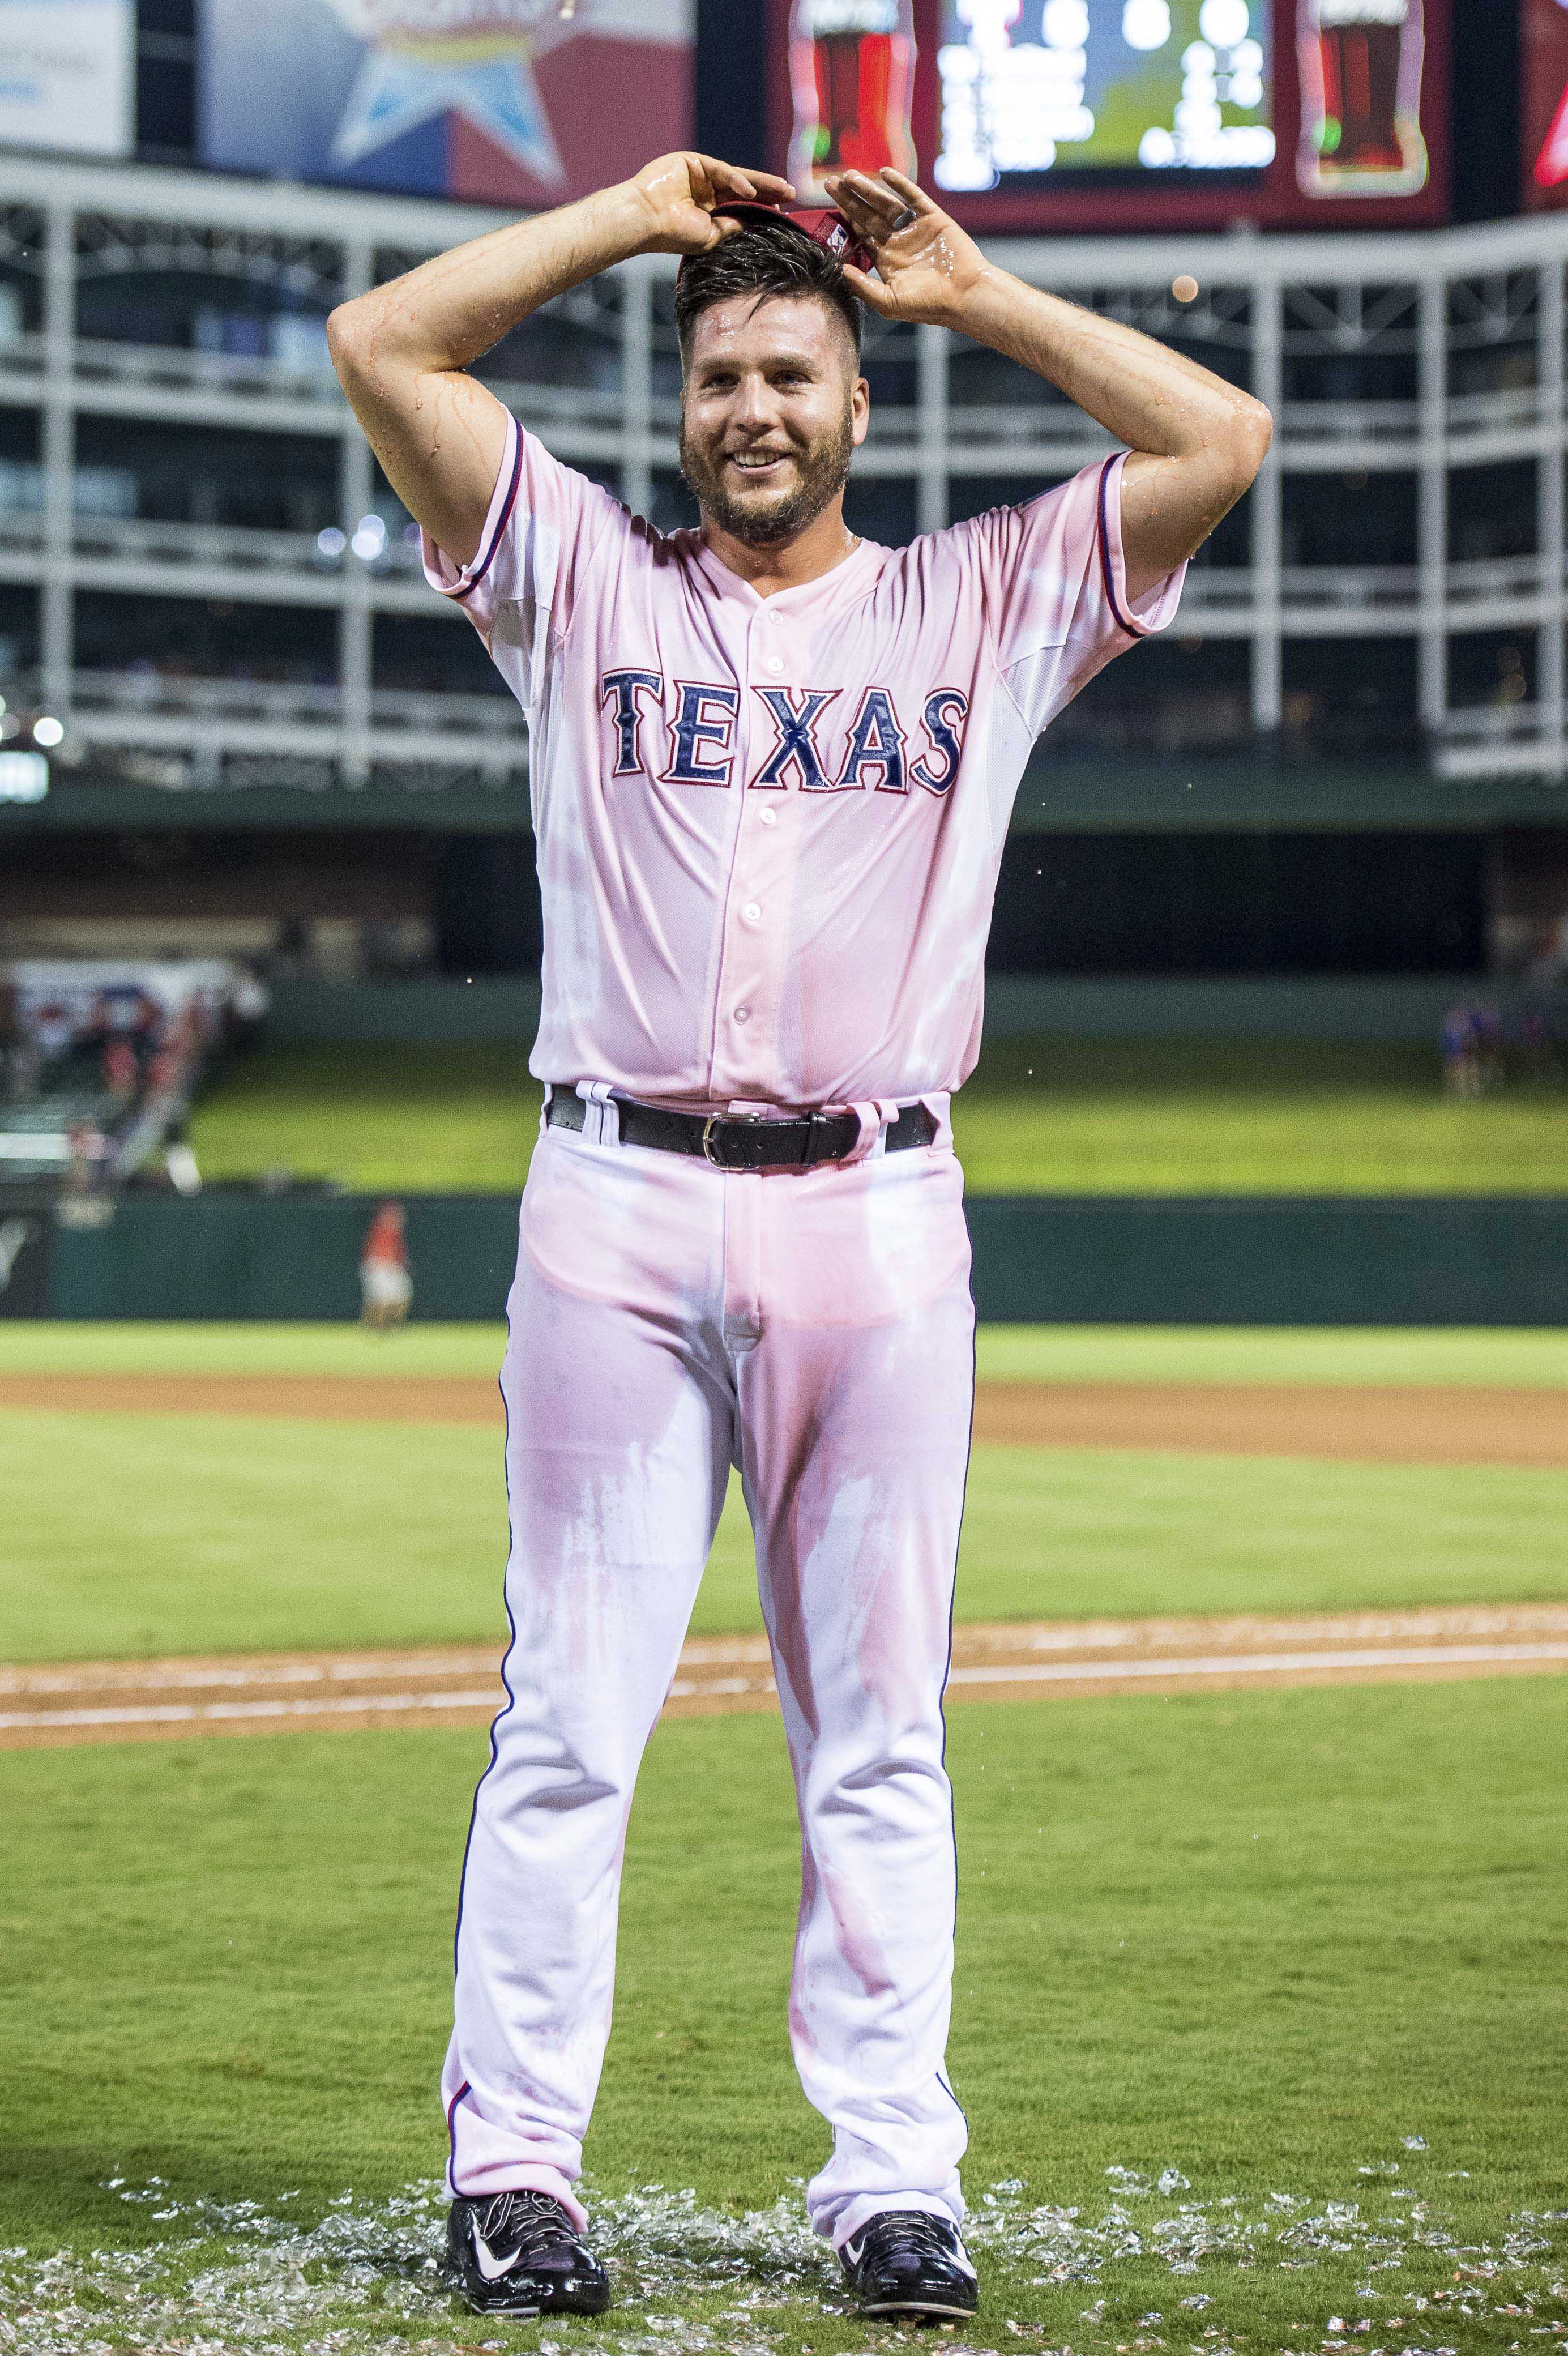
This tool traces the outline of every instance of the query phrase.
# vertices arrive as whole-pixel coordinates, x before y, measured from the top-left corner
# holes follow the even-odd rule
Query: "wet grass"
[[[956,1102],[955,1132],[972,1190],[978,1193],[1158,1194],[1555,1194],[1568,1186],[1568,1091],[1560,1085],[1520,1083],[1479,1101],[1454,1102],[1442,1096],[1436,1049],[1182,1039],[1153,1042],[1046,1039],[994,1041]],[[192,1140],[209,1179],[243,1177],[279,1168],[372,1192],[520,1191],[536,1135],[540,1090],[527,1073],[524,1045],[414,1044],[263,1049],[223,1069],[194,1116]]]
[[[973,2124],[967,2179],[987,2281],[984,2313],[955,2341],[981,2350],[1379,2348],[1502,2351],[1544,2345],[1568,2316],[1568,2019],[1562,2003],[1568,1687],[1544,1680],[973,1708],[952,1725],[963,1884],[953,2072]],[[618,2015],[590,2156],[624,2298],[603,2323],[511,2328],[451,2317],[423,2271],[440,2216],[431,2190],[443,2147],[433,2083],[446,2027],[451,1910],[479,1736],[466,1732],[279,1738],[0,1756],[5,2106],[0,2310],[27,2356],[128,2349],[686,2351],[828,2356],[900,2343],[845,2314],[800,2233],[796,2182],[820,2161],[824,2131],[795,2085],[782,2021],[797,1875],[791,1799],[775,1724],[746,1719],[671,1724],[655,1738],[628,1848]]]

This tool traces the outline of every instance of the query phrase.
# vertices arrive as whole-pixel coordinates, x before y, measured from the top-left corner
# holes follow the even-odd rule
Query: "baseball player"
[[[680,153],[577,205],[485,236],[339,309],[329,325],[337,369],[383,467],[423,530],[429,580],[464,606],[529,719],[532,804],[545,921],[542,1018],[531,1064],[548,1096],[525,1198],[503,1376],[510,1516],[508,1692],[473,1814],[456,1930],[455,2023],[443,2078],[451,2146],[448,2280],[481,2312],[600,2311],[610,2293],[575,2186],[610,2023],[621,1856],[638,1763],[670,1684],[732,1465],[741,1470],[801,1815],[804,1879],[788,2024],[803,2087],[833,2132],[808,2207],[867,2312],[968,2313],[978,2293],[960,2234],[965,2121],[944,2072],[956,1874],[941,1712],[974,1387],[969,1254],[948,1109],[980,1041],[983,951],[1012,799],[1035,738],[1088,679],[1175,615],[1184,562],[1253,478],[1270,437],[1267,412],[1183,357],[1008,276],[906,177],[848,172],[827,184],[837,211],[794,214],[786,182]],[[860,309],[964,332],[1058,386],[1125,446],[1054,490],[892,550],[857,538],[842,515],[846,474],[869,423]],[[681,253],[682,465],[702,526],[664,536],[552,455],[464,370],[539,305],[630,255]]]

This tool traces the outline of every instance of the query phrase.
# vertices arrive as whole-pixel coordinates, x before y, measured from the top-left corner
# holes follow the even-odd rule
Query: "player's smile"
[[[732,451],[727,454],[728,466],[746,482],[765,487],[780,480],[783,469],[794,460],[795,453],[787,449],[758,452],[743,450]]]

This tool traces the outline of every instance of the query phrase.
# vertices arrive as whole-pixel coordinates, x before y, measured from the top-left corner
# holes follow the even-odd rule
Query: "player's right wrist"
[[[656,200],[635,177],[601,190],[592,202],[601,208],[601,216],[607,233],[617,240],[619,248],[614,259],[624,259],[654,249],[668,230]]]

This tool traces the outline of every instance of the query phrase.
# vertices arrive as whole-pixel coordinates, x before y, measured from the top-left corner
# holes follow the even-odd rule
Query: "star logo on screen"
[[[547,187],[563,187],[567,177],[533,70],[537,58],[587,31],[601,29],[605,9],[587,0],[564,16],[559,0],[330,0],[335,12],[351,33],[368,45],[334,138],[332,155],[338,164],[357,164],[411,130],[451,113],[462,116],[515,163]]]

